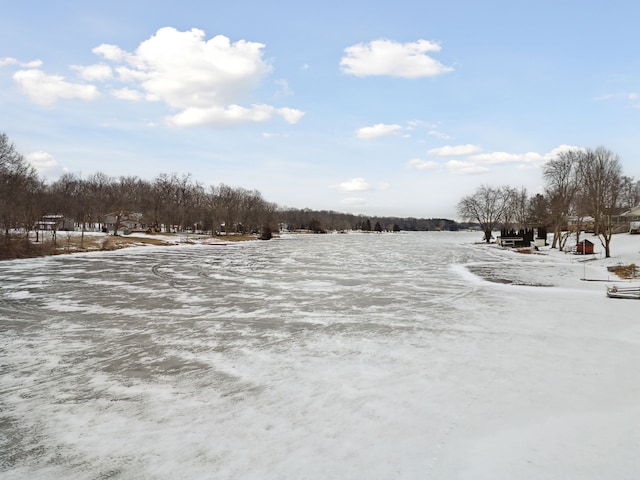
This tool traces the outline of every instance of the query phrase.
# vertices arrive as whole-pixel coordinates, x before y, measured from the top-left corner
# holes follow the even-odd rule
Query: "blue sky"
[[[113,176],[134,175],[151,180],[160,173],[188,173],[205,185],[222,183],[260,191],[266,199],[288,207],[326,209],[362,214],[454,218],[457,201],[483,184],[525,186],[532,194],[542,190],[541,166],[563,148],[604,146],[620,156],[625,174],[640,180],[640,34],[637,25],[640,3],[633,1],[410,1],[378,2],[346,1],[303,2],[283,1],[37,1],[25,0],[3,4],[0,20],[0,131],[7,133],[20,152],[50,181],[66,170],[86,176],[99,170]]]

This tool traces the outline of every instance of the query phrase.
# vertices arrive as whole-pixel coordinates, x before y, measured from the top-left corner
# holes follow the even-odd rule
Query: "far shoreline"
[[[148,234],[144,233],[134,233],[126,235],[116,235],[100,232],[58,231],[54,240],[51,232],[39,232],[37,242],[35,232],[29,232],[28,237],[23,233],[14,235],[4,251],[0,250],[0,261],[47,257],[63,255],[114,251],[130,248],[154,246],[165,247],[194,244],[211,245],[219,245],[258,240],[257,236],[244,234],[216,235],[169,233]]]

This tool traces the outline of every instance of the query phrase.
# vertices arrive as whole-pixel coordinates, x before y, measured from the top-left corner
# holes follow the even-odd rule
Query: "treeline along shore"
[[[161,173],[151,181],[134,176],[113,177],[100,172],[85,177],[75,173],[65,173],[56,181],[49,183],[40,178],[35,170],[16,149],[3,132],[0,136],[0,223],[2,239],[0,249],[0,259],[49,254],[51,249],[28,240],[36,233],[35,238],[41,240],[36,232],[74,230],[79,231],[99,231],[116,235],[133,231],[152,233],[169,233],[198,232],[212,234],[255,234],[265,239],[282,229],[310,231],[316,233],[353,230],[374,231],[399,231],[456,230],[470,226],[447,219],[437,219],[386,217],[370,217],[347,213],[283,207],[266,200],[259,191],[225,185],[204,185],[189,174]]]

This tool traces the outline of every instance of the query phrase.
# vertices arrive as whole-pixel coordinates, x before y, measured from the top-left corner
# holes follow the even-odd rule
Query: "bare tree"
[[[103,227],[106,215],[110,206],[109,201],[111,193],[115,180],[109,176],[101,172],[97,172],[89,176],[86,181],[87,189],[87,220],[91,226],[96,224],[101,228]]]
[[[488,244],[491,240],[493,230],[502,224],[506,218],[509,207],[509,188],[505,187],[495,188],[483,185],[474,194],[464,197],[457,205],[458,213],[465,219],[478,222],[484,233],[484,239]]]
[[[0,225],[7,239],[11,228],[24,228],[29,230],[31,226],[26,224],[28,206],[31,200],[29,196],[33,194],[40,183],[35,169],[25,161],[23,156],[18,152],[5,133],[0,133]]]
[[[173,189],[172,206],[176,216],[175,224],[178,231],[183,231],[185,227],[185,220],[192,203],[192,188],[191,176],[190,174],[186,174],[179,177],[173,173],[172,178]]]
[[[110,195],[109,201],[115,217],[113,236],[117,235],[124,216],[132,214],[141,208],[142,195],[141,194],[141,186],[144,182],[136,176],[122,176],[116,181],[111,184]]]
[[[508,187],[504,187],[504,193],[507,197],[508,203],[505,210],[505,216],[504,220],[505,226],[517,226],[521,228],[528,226],[529,220],[529,213],[528,208],[529,200],[526,188],[522,187],[520,189]]]
[[[229,186],[220,183],[216,190],[216,200],[215,200],[217,207],[216,209],[224,225],[225,233],[228,234],[234,231],[237,231],[239,222],[238,217],[239,198],[237,190]]]
[[[196,181],[191,187],[190,198],[187,214],[187,221],[189,226],[193,225],[195,230],[204,229],[204,224],[208,217],[207,214],[207,194],[204,185]]]
[[[48,213],[61,213],[77,221],[81,221],[83,216],[83,183],[81,177],[77,173],[66,172],[57,180],[49,186],[50,199],[49,208],[52,210]]]
[[[630,209],[637,206],[640,206],[640,181],[635,181],[632,177],[624,176],[622,178],[622,183],[621,192],[619,200],[619,205],[625,209]]]
[[[161,229],[164,224],[165,231],[168,231],[173,220],[172,210],[170,206],[173,195],[173,184],[171,176],[165,173],[161,173],[154,181],[152,191],[152,199],[153,223],[154,229]]]
[[[605,257],[610,258],[610,245],[613,233],[612,222],[612,215],[622,192],[623,182],[622,167],[618,156],[603,147],[599,147],[594,150],[588,149],[580,155],[578,165],[578,181],[584,193],[584,205],[594,221],[594,230],[605,250]]]
[[[174,229],[180,231],[202,221],[203,212],[205,208],[204,195],[204,187],[200,184],[193,181],[190,174],[179,176],[174,172],[170,175],[163,173],[156,178],[149,193],[149,208],[153,221],[154,227],[158,228],[163,224],[166,230]]]
[[[543,171],[543,175],[546,182],[546,194],[549,204],[552,226],[554,233],[552,244],[552,248],[558,248],[562,251],[568,238],[565,228],[568,223],[568,217],[575,205],[574,201],[578,190],[578,184],[576,170],[578,161],[581,154],[581,150],[568,150],[560,153],[557,159],[552,160],[545,165]]]

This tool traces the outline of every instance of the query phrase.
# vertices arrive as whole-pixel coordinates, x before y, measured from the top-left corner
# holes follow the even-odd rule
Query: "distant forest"
[[[350,230],[375,231],[454,231],[479,225],[472,223],[459,223],[451,219],[435,218],[385,217],[357,215],[332,211],[318,211],[307,209],[300,210],[296,209],[284,209],[279,211],[279,218],[291,229],[298,229],[309,230],[317,232]]]
[[[260,233],[266,229],[276,232],[284,228],[291,230],[307,230],[317,233],[348,230],[379,231],[397,231],[458,230],[472,224],[460,224],[450,219],[427,219],[367,216],[336,212],[281,207],[264,199],[259,191],[219,184],[206,186],[186,174],[160,174],[151,181],[132,176],[111,177],[103,173],[95,173],[85,177],[74,173],[66,173],[53,183],[46,183],[10,142],[6,134],[0,133],[0,226],[2,234],[8,238],[11,232],[21,231],[28,232],[42,226],[42,217],[52,214],[61,219],[59,224],[49,226],[56,229],[105,230],[117,233],[123,225],[135,218],[136,228],[156,232],[163,232]]]

